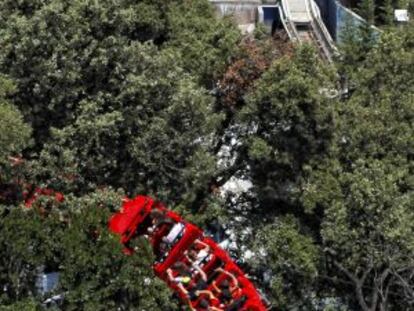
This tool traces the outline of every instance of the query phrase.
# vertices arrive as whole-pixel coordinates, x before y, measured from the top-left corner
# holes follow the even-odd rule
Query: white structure
[[[409,21],[409,17],[408,10],[402,9],[396,9],[398,10],[394,10],[394,15],[395,21],[400,22],[407,22]]]
[[[36,282],[36,286],[39,293],[43,295],[53,290],[57,287],[59,280],[59,272],[54,272],[46,273],[42,272],[38,274]]]
[[[308,1],[304,0],[287,0],[282,2],[282,4],[289,17],[289,20],[294,23],[310,23],[312,19],[309,13]]]
[[[215,7],[219,15],[224,16],[232,16],[242,32],[243,33],[250,33],[254,31],[257,18],[257,7],[261,4],[262,0],[209,0]]]

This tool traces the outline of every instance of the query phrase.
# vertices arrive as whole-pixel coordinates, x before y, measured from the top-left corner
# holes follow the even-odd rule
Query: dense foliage
[[[0,242],[3,254],[1,258],[0,282],[5,285],[0,300],[1,305],[14,304],[17,311],[21,300],[36,295],[36,299],[41,299],[36,290],[36,281],[39,271],[60,271],[60,283],[55,293],[63,293],[64,299],[60,307],[66,310],[103,310],[119,308],[123,310],[140,310],[154,308],[174,310],[174,306],[165,287],[148,268],[153,259],[150,247],[140,240],[136,246],[140,249],[140,256],[127,257],[122,253],[118,238],[111,235],[107,229],[107,221],[110,215],[120,204],[121,194],[108,190],[98,191],[79,198],[66,197],[65,202],[58,205],[51,198],[43,198],[30,209],[11,208],[5,217],[1,217],[0,226],[2,231]]]
[[[386,27],[393,25],[395,22],[394,10],[408,9],[409,13],[413,14],[414,10],[414,2],[411,0],[399,0],[395,1],[389,0],[351,0],[345,2],[349,7],[353,9],[371,24],[380,25]]]
[[[57,308],[70,310],[176,310],[176,303],[166,286],[154,278],[150,265],[153,257],[145,240],[134,241],[138,253],[129,257],[123,255],[117,239],[106,230],[108,216],[119,208],[122,196],[142,193],[156,196],[205,229],[221,223],[233,241],[231,253],[279,310],[361,310],[366,311],[411,310],[414,302],[414,24],[388,29],[375,39],[366,27],[350,34],[343,41],[341,57],[333,64],[324,64],[310,46],[295,47],[282,36],[270,38],[258,32],[255,37],[243,38],[230,19],[217,19],[208,1],[56,0],[14,1],[3,0],[0,4],[0,303],[5,310],[37,310],[42,308],[42,302],[54,295],[64,296]],[[65,192],[65,201],[59,204],[51,197],[41,197],[30,210],[22,205],[23,193],[30,183]],[[59,285],[52,291],[43,296],[36,287],[36,278],[42,272],[59,271]],[[223,190],[233,178],[248,180],[253,186],[242,193]],[[374,2],[365,1],[360,5],[369,13]],[[337,89],[338,96],[327,96]]]

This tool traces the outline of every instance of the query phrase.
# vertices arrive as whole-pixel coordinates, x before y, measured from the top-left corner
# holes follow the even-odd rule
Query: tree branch
[[[359,304],[363,311],[372,311],[372,309],[368,307],[368,306],[364,298],[363,291],[363,283],[362,279],[359,279],[354,275],[347,269],[345,267],[335,260],[333,260],[333,265],[337,268],[342,272],[354,283],[356,296]],[[370,273],[366,271],[365,270],[363,277],[364,279],[364,275]]]

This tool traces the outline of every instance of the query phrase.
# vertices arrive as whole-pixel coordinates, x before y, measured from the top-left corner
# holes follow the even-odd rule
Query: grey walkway
[[[308,10],[307,5],[307,0],[287,0],[283,2],[285,2],[286,8],[287,11],[291,21],[294,22],[306,23],[311,21],[311,17]]]

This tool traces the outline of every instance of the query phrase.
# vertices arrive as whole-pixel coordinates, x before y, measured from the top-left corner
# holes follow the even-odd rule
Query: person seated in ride
[[[200,239],[196,239],[193,243],[190,249],[190,250],[199,251],[203,251],[207,254],[210,250],[210,246],[206,243],[201,241]]]
[[[150,212],[151,225],[147,230],[149,234],[153,234],[157,228],[161,227],[162,225],[166,225],[169,227],[173,227],[174,223],[175,224],[174,220],[169,217],[166,216],[166,212],[162,210],[156,209],[155,209]]]
[[[161,240],[155,239],[158,241],[155,247],[156,262],[167,256],[171,246],[177,238],[183,231],[185,227],[183,223],[177,223],[172,219],[170,217],[166,216],[166,212],[156,209],[151,211],[150,217],[151,217],[152,226],[147,229],[148,234],[150,238],[157,236],[157,229],[166,226],[165,230],[169,230],[167,234],[161,238]]]
[[[155,262],[157,263],[161,261],[165,258],[168,257],[169,251],[169,245],[166,243],[162,241],[161,240],[157,247],[154,248]]]
[[[196,300],[201,296],[209,297],[207,298],[216,303],[220,302],[218,300],[210,290],[207,290],[208,286],[207,281],[207,276],[203,270],[199,269],[199,277],[195,284],[190,285],[193,278],[194,280],[194,275],[189,267],[180,261],[174,264],[171,268],[167,269],[167,274],[170,281],[176,284],[183,294],[187,296],[188,301],[189,305]]]
[[[195,267],[195,269],[198,273],[199,276],[196,282],[188,289],[187,293],[186,293],[190,301],[194,301],[195,300],[201,295],[206,295],[212,300],[218,300],[210,290],[207,290],[208,286],[208,282],[207,284],[208,279],[206,273],[201,269],[197,267]],[[195,272],[191,275],[195,278]]]
[[[218,284],[217,283],[216,281],[213,281],[212,285],[215,291],[220,295],[220,299],[224,304],[228,304],[232,302],[233,300],[233,296],[239,292],[240,290],[238,281],[236,277],[231,273],[221,268],[218,268],[214,271],[223,273],[229,277],[230,277],[231,281],[230,283],[228,279],[225,279]]]
[[[168,268],[166,271],[168,279],[171,283],[175,283],[178,288],[185,294],[188,295],[188,292],[185,286],[189,285],[191,281],[192,274],[190,268],[182,262],[178,261],[171,266],[173,267]]]
[[[193,244],[189,250],[184,252],[185,255],[187,260],[194,266],[196,266],[200,267],[201,263],[206,260],[208,260],[208,257],[212,255],[210,252],[210,246],[203,242],[198,239],[196,239]]]

